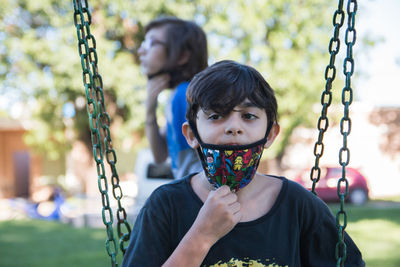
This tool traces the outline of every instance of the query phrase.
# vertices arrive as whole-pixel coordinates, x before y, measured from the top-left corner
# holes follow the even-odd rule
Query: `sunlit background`
[[[104,231],[97,229],[104,226],[101,214],[102,207],[96,169],[92,156],[80,62],[72,13],[72,3],[50,0],[32,1],[22,0],[16,1],[0,0],[0,260],[0,266],[59,266],[64,253],[69,247],[57,246],[60,251],[48,253],[47,260],[27,256],[16,259],[9,256],[24,250],[23,243],[32,248],[42,232],[48,231],[48,242],[53,242],[57,232],[66,232],[64,237],[76,235],[76,243],[85,238],[81,227],[90,227],[92,235],[83,246],[82,250],[98,243],[100,251],[71,257],[68,266],[105,266],[109,263],[104,247]],[[123,201],[131,223],[145,200],[152,190],[170,179],[152,179],[148,177],[148,167],[152,160],[144,133],[144,116],[145,80],[138,66],[136,50],[143,37],[143,26],[159,14],[169,14],[196,21],[207,33],[209,45],[209,64],[224,59],[233,59],[256,67],[276,90],[280,111],[281,134],[272,148],[265,152],[259,172],[284,175],[292,179],[306,178],[308,184],[309,172],[315,161],[313,151],[318,134],[316,123],[321,112],[320,97],[325,85],[324,70],[329,61],[328,44],[333,33],[332,15],[337,6],[331,1],[249,1],[205,0],[183,2],[155,0],[151,1],[89,1],[89,6],[94,7],[92,31],[96,38],[99,57],[99,71],[103,78],[107,107],[112,120],[111,128],[120,182],[124,196]],[[369,202],[349,203],[349,230],[362,250],[369,266],[400,266],[400,257],[396,256],[400,248],[400,210],[400,42],[400,0],[364,0],[358,2],[356,21],[357,40],[353,50],[355,61],[355,73],[352,78],[354,101],[350,108],[352,127],[348,142],[350,153],[349,167],[358,170],[368,183]],[[337,76],[333,89],[334,101],[329,110],[330,126],[324,138],[324,155],[320,162],[322,167],[339,167],[338,153],[343,144],[339,124],[344,111],[340,99],[344,78],[342,67],[346,48],[343,40],[340,53],[336,60]],[[160,96],[160,124],[163,124],[163,107],[169,93]],[[325,183],[335,190],[337,177]],[[343,39],[347,20],[340,33]],[[112,201],[112,208],[116,209],[116,202]],[[333,204],[329,205],[334,210],[338,208]]]

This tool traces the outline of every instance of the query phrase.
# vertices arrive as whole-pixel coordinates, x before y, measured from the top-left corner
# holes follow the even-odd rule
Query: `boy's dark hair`
[[[193,22],[184,20],[174,17],[161,17],[150,22],[145,28],[145,33],[154,28],[165,27],[166,31],[166,39],[167,61],[163,71],[171,73],[171,86],[174,87],[184,81],[190,81],[196,73],[200,72],[208,66],[207,38],[203,30]],[[184,64],[179,66],[178,62],[186,51],[190,53],[189,60]]]
[[[247,98],[259,108],[265,109],[267,116],[268,122],[277,122],[277,103],[273,89],[269,85],[258,71],[252,67],[228,60],[224,60],[216,63],[194,76],[187,89],[187,99],[188,105],[187,107],[186,118],[192,126],[196,126],[196,122],[197,114],[200,108],[205,111],[213,111],[223,115],[229,114],[235,107],[243,102]]]

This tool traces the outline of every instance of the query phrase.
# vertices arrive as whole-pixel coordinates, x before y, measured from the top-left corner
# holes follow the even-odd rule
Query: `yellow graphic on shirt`
[[[265,263],[262,263],[261,260],[252,260],[248,259],[243,260],[235,259],[231,258],[228,262],[223,263],[220,261],[217,263],[213,265],[207,266],[210,267],[288,267],[288,265],[280,265],[273,263],[270,262],[270,260],[266,260]]]

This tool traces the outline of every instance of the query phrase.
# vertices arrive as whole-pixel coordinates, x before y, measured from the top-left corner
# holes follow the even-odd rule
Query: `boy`
[[[336,266],[335,249],[337,238],[335,220],[327,207],[321,200],[299,185],[283,177],[258,174],[256,170],[263,148],[269,148],[280,131],[277,121],[277,105],[273,90],[258,72],[253,68],[230,61],[223,61],[213,65],[195,76],[189,86],[187,94],[188,106],[186,115],[188,122],[183,125],[183,132],[190,146],[197,150],[203,165],[204,171],[163,186],[154,191],[140,212],[133,230],[131,240],[122,266],[301,266]],[[346,233],[347,257],[345,266],[364,266],[360,251]]]
[[[142,72],[148,77],[146,107],[146,134],[156,163],[166,162],[167,157],[171,158],[172,171],[175,178],[181,178],[191,173],[201,170],[201,165],[194,150],[189,147],[182,133],[181,127],[185,120],[186,102],[186,89],[193,76],[207,67],[207,43],[206,36],[202,29],[194,23],[173,17],[164,17],[151,21],[145,28],[145,39],[138,50]],[[156,111],[158,95],[167,88],[172,88],[170,98],[166,106],[166,129],[160,130],[157,121]]]

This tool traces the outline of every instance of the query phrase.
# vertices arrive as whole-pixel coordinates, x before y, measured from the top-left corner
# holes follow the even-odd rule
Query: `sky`
[[[353,49],[353,54],[361,53],[355,64],[355,72],[360,71],[366,75],[360,76],[353,86],[353,89],[361,102],[377,106],[393,106],[400,107],[400,82],[399,84],[400,73],[400,0],[362,0],[358,2],[359,7],[356,16],[356,20],[357,40],[360,40],[368,34],[377,39],[383,38],[384,40],[378,43],[374,48],[369,51],[367,57],[362,51],[358,51],[357,42]]]

